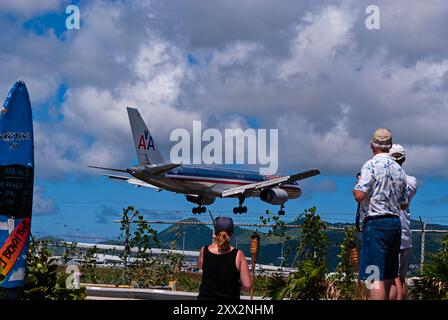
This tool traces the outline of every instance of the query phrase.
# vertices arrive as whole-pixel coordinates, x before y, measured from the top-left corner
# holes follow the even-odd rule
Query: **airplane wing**
[[[304,172],[272,179],[260,182],[250,184],[230,189],[222,191],[222,196],[223,198],[237,195],[242,194],[247,191],[259,190],[266,188],[270,188],[282,185],[283,184],[292,183],[296,181],[301,180],[320,174],[320,170],[316,169],[312,169]]]
[[[109,168],[105,167],[93,166],[88,165],[87,167],[97,169],[99,169],[111,171],[127,173],[128,172],[124,169]]]
[[[126,169],[107,168],[107,167],[92,166],[88,165],[87,167],[91,168],[104,170],[118,172],[128,173],[132,173],[132,170],[140,170],[143,168],[147,174],[155,176],[160,175],[161,175],[166,172],[178,167],[182,165],[181,164],[169,163],[157,163],[159,164],[154,164],[142,165],[134,168]]]
[[[169,163],[161,163],[159,164],[144,165],[146,174],[155,175],[153,176],[161,175],[166,172],[178,167],[182,165],[181,164]]]
[[[158,191],[162,191],[162,189],[160,188],[145,182],[138,179],[115,175],[108,175],[104,174],[102,175],[112,179],[125,181],[138,187],[145,187],[155,189]]]

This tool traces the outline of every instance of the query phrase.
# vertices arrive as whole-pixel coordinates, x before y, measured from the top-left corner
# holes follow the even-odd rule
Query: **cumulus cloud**
[[[33,203],[33,214],[38,215],[53,215],[59,213],[59,206],[56,204],[54,199],[46,196],[45,193],[45,188],[37,184],[34,188]]]
[[[62,4],[68,1],[52,0],[42,0],[38,1],[28,0],[16,0],[12,1],[0,1],[0,10],[6,12],[15,14],[26,17],[35,16],[49,11],[53,11],[59,8]]]
[[[98,210],[95,214],[96,219],[96,223],[104,224],[110,222],[114,217],[115,219],[119,218],[119,214],[117,210],[112,207],[110,207],[106,205],[102,205],[99,212]]]
[[[365,160],[371,156],[368,144],[371,134],[376,127],[384,126],[392,129],[395,141],[408,148],[407,167],[411,173],[448,177],[445,168],[448,158],[448,92],[448,51],[446,47],[448,3],[439,0],[429,3],[414,1],[378,1],[382,30],[367,30],[364,25],[366,1],[333,1],[329,4],[312,1],[279,3],[269,0],[260,5],[252,1],[217,1],[212,3],[180,0],[156,3],[141,0],[130,3],[102,1],[87,2],[82,11],[82,30],[65,33],[61,40],[51,32],[38,35],[29,30],[11,29],[0,18],[0,24],[6,31],[0,35],[0,41],[15,39],[16,47],[7,47],[0,55],[0,89],[4,88],[21,73],[29,84],[31,97],[37,106],[49,100],[62,83],[68,87],[61,106],[55,107],[58,121],[36,123],[36,161],[41,177],[57,179],[71,172],[84,174],[86,164],[124,167],[136,161],[125,106],[138,107],[162,149],[169,153],[169,134],[175,127],[191,128],[192,120],[202,120],[204,125],[222,129],[237,125],[247,127],[254,118],[261,128],[278,128],[280,136],[280,168],[285,171],[318,167],[325,173],[353,175]]]

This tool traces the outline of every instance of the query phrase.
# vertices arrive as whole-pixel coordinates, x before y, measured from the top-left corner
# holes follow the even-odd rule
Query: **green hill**
[[[158,234],[159,239],[162,241],[164,247],[170,247],[174,240],[178,249],[182,249],[184,243],[185,250],[196,250],[205,245],[211,243],[212,237],[212,230],[209,226],[200,224],[198,225],[172,225]],[[267,264],[279,265],[281,260],[282,246],[283,238],[267,234],[269,228],[260,228],[256,231],[261,235],[258,263]],[[329,270],[334,271],[338,261],[339,246],[342,241],[343,235],[343,231],[329,230],[328,262]],[[250,237],[255,229],[236,227],[231,244],[244,251],[247,256],[250,256]],[[425,241],[426,254],[438,250],[443,233],[427,233]],[[420,233],[413,232],[413,245],[414,249],[410,261],[411,265],[419,266],[420,260],[420,253],[421,237]],[[294,250],[297,246],[300,235],[299,229],[287,229],[286,234],[294,239],[283,245],[283,251],[289,246]],[[435,224],[427,225],[427,229],[431,229],[448,230],[448,226]],[[335,223],[336,224],[327,223],[331,227],[342,227],[353,226],[353,224]],[[420,229],[420,222],[416,220],[412,220],[411,225],[411,229]],[[288,224],[291,225],[301,224],[304,219],[298,219]],[[181,221],[195,223],[200,222],[195,218],[191,218]],[[294,253],[290,257],[290,263],[294,257]]]

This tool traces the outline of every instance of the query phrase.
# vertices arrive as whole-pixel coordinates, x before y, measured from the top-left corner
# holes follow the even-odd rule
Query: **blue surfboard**
[[[19,299],[22,295],[25,282],[25,276],[27,271],[26,262],[28,251],[31,223],[33,196],[34,169],[33,130],[31,105],[27,88],[23,80],[17,80],[10,90],[0,110],[0,298],[7,299]]]

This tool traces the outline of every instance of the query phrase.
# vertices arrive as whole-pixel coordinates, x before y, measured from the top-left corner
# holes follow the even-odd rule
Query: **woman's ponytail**
[[[222,230],[223,231],[220,231],[217,237],[217,241],[218,249],[219,251],[224,252],[228,251],[230,248],[230,237],[226,231]]]

